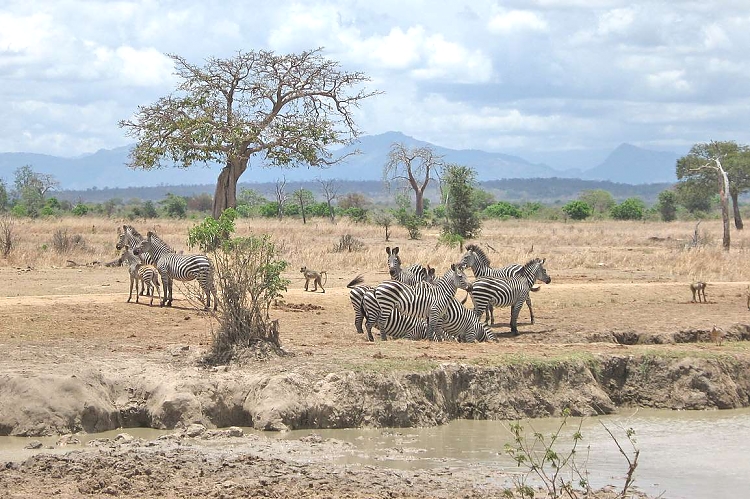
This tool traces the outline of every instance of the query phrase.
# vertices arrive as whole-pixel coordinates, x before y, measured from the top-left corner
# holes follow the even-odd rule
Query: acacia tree
[[[281,179],[277,179],[275,186],[275,195],[277,202],[277,216],[280,221],[283,218],[284,210],[288,196],[285,189],[286,185],[286,179],[285,177]]]
[[[187,168],[196,163],[216,161],[224,165],[218,177],[213,204],[213,215],[216,219],[225,208],[236,207],[236,188],[239,178],[248,169],[250,157],[257,157],[265,166],[290,167],[301,165],[324,166],[339,162],[347,156],[334,157],[330,145],[351,143],[359,134],[352,113],[362,100],[378,94],[362,87],[370,79],[361,72],[344,72],[337,62],[324,58],[320,48],[295,54],[279,55],[267,50],[241,52],[229,59],[210,58],[201,66],[190,63],[179,55],[167,54],[174,62],[177,76],[180,80],[175,93],[161,98],[151,105],[140,106],[132,120],[122,120],[119,125],[138,141],[130,155],[129,167],[149,170],[166,166],[163,161],[168,160],[178,167]]]
[[[294,192],[294,196],[298,203],[300,207],[300,212],[303,220],[303,224],[306,224],[306,215],[307,207],[313,203],[314,203],[314,194],[309,190],[301,187]]]
[[[443,157],[436,155],[429,146],[410,148],[401,143],[392,143],[387,162],[383,171],[383,179],[388,187],[392,181],[405,181],[415,193],[415,215],[421,218],[424,213],[424,193],[430,181],[435,179],[432,174],[437,173],[444,165]]]
[[[715,168],[698,168],[708,162],[714,164],[714,159],[720,159],[722,170],[726,173],[729,184],[726,193],[732,200],[735,227],[741,231],[744,226],[739,207],[739,195],[750,190],[750,147],[731,141],[714,141],[707,143],[699,143],[692,147],[689,154],[678,160],[677,167],[677,176],[680,181],[690,184],[693,189],[702,189],[708,196],[715,189],[706,190],[708,185],[715,185],[714,173],[719,171]],[[720,177],[718,182],[723,182]]]
[[[719,193],[722,211],[723,229],[723,249],[729,251],[730,245],[728,197],[730,189],[730,183],[728,174],[722,164],[723,158],[732,158],[737,152],[737,145],[733,142],[713,142],[696,144],[692,147],[689,154],[679,159],[677,163],[677,179],[689,178],[708,173],[710,175],[714,173],[717,175]]]

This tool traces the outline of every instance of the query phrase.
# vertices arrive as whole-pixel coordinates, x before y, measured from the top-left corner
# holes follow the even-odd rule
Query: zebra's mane
[[[158,241],[156,242],[166,248],[166,251],[172,253],[176,253],[176,251],[155,233],[151,231],[149,231],[147,235],[150,239]]]
[[[143,237],[134,227],[130,225],[126,225],[126,232],[132,233],[131,234],[136,237],[143,239]]]
[[[484,251],[475,244],[471,244],[466,247],[467,250],[473,252],[477,256],[478,260],[488,266],[490,266],[490,262],[489,258]]]

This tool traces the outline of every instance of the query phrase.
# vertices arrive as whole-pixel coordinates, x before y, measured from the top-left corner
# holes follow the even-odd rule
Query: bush
[[[73,208],[72,213],[76,216],[81,217],[87,214],[89,210],[87,205],[79,203]]]
[[[4,258],[7,258],[15,245],[16,239],[15,222],[13,218],[7,215],[0,216],[0,252]]]
[[[213,251],[219,248],[224,242],[228,240],[235,229],[234,221],[237,216],[237,212],[233,208],[228,208],[222,212],[218,220],[208,216],[202,223],[195,226],[189,230],[188,237],[188,243],[191,248],[197,246],[203,251]]]
[[[351,234],[346,234],[341,237],[339,242],[333,249],[334,252],[347,252],[360,251],[364,248],[364,244],[361,240],[354,238]]]
[[[483,212],[486,217],[491,218],[504,219],[511,218],[521,218],[522,214],[518,207],[506,201],[500,201],[487,207]]]
[[[238,238],[227,240],[214,253],[221,311],[218,315],[219,329],[214,335],[211,350],[204,360],[210,364],[225,364],[235,357],[242,354],[242,350],[255,349],[256,354],[268,355],[267,348],[278,354],[283,354],[279,338],[278,320],[270,321],[269,310],[274,300],[282,296],[281,292],[286,291],[289,281],[281,277],[281,273],[286,269],[287,263],[281,260],[276,260],[276,250],[268,235],[258,237]]]
[[[166,198],[160,202],[163,206],[167,217],[181,219],[186,218],[187,210],[187,200],[183,197],[168,193]]]
[[[574,220],[583,220],[587,218],[593,214],[593,210],[589,204],[583,201],[577,200],[568,203],[562,207],[562,211],[570,218]]]
[[[347,217],[356,222],[359,223],[365,222],[367,219],[367,210],[357,207],[352,206],[346,209],[341,210],[340,214]]]
[[[677,194],[671,190],[666,190],[659,193],[657,208],[662,220],[668,222],[676,219],[677,209]]]
[[[618,220],[638,220],[642,219],[645,208],[643,201],[637,198],[628,198],[620,204],[611,208],[610,212],[612,217]]]

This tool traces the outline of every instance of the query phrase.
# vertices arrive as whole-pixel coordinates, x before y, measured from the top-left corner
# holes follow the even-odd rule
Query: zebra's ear
[[[147,234],[147,238],[150,239],[151,239],[151,238],[153,234],[153,232],[152,231],[148,231]]]
[[[395,255],[398,255],[399,249],[399,247],[395,247],[392,249],[392,253]]]
[[[386,249],[386,253],[390,256],[391,252],[391,248],[388,246],[384,249]]]
[[[122,230],[118,225],[117,230],[118,236],[122,235]]]

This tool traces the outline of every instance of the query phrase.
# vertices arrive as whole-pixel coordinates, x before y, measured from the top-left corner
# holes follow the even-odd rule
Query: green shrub
[[[621,203],[611,208],[610,212],[612,217],[618,220],[641,220],[643,217],[645,206],[644,202],[638,198],[629,198]]]
[[[511,218],[521,218],[522,214],[518,207],[506,201],[499,201],[485,208],[484,215],[488,218],[504,219]]]
[[[574,220],[583,220],[587,218],[593,214],[593,210],[589,204],[583,201],[576,200],[568,203],[562,207],[562,211],[570,218]]]
[[[87,214],[89,210],[87,205],[80,203],[74,207],[72,211],[73,215],[80,217],[81,217]]]

